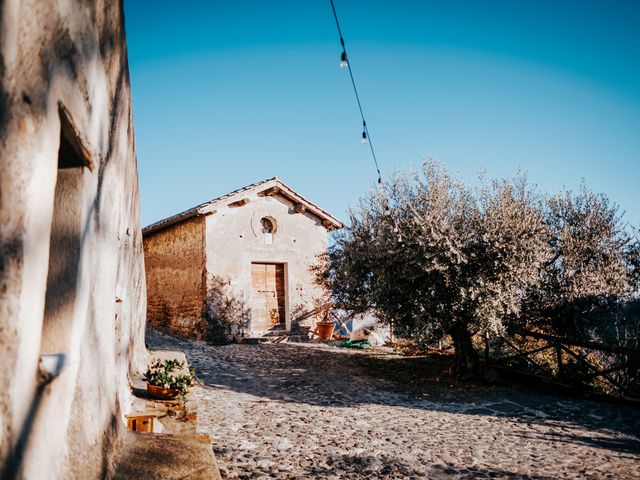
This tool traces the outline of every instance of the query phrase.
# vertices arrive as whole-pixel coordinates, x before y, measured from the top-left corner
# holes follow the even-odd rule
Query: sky
[[[489,178],[503,178],[523,169],[541,194],[578,188],[582,179],[590,189],[607,194],[625,213],[625,221],[640,227],[640,2],[572,0],[490,1],[334,0],[383,178],[394,171],[417,167],[429,155],[474,186],[481,171]],[[301,194],[344,221],[348,219],[347,211],[378,179],[368,147],[361,143],[362,124],[347,72],[339,67],[341,48],[329,0],[193,1],[124,1],[141,197],[141,216],[143,226],[259,180],[277,176]]]

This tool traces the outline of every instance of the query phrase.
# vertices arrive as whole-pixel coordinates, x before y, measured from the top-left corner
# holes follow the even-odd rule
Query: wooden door
[[[272,329],[285,329],[285,293],[284,264],[256,263],[252,263],[251,328],[256,331],[266,331]]]

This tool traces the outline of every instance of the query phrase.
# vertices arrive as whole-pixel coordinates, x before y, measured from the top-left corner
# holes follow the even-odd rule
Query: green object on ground
[[[338,345],[339,347],[350,348],[366,349],[371,347],[371,345],[368,340],[364,339],[366,340],[357,340],[353,341],[349,340],[343,342],[342,344]]]

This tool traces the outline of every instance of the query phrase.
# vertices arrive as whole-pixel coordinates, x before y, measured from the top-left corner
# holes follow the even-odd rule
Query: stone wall
[[[144,249],[148,299],[147,310],[147,320],[155,325],[165,327],[178,334],[199,339],[204,337],[204,325],[202,321],[202,314],[205,293],[204,286],[205,250],[204,245],[204,219],[196,217],[144,236]]]
[[[145,293],[141,230],[139,226],[139,203],[128,68],[122,3],[108,0],[85,2],[66,0],[4,0],[0,2],[0,358],[0,478],[55,479],[108,477],[130,402],[129,374],[145,367],[144,331]],[[65,362],[59,375],[50,379],[39,365],[40,354],[45,349],[54,354],[64,354]]]
[[[241,299],[249,310],[252,302],[251,262],[266,262],[281,263],[285,265],[286,307],[286,327],[290,330],[292,320],[312,309],[315,303],[326,297],[326,292],[316,285],[310,267],[318,262],[318,256],[327,251],[328,244],[327,231],[319,218],[307,212],[297,213],[293,203],[282,196],[266,196],[258,192],[251,192],[242,197],[249,201],[241,206],[235,206],[238,198],[230,199],[231,204],[218,206],[216,213],[206,217],[206,261],[208,274],[226,278],[229,284],[227,289],[231,297]],[[264,216],[274,221],[276,230],[270,243],[265,241],[260,222]],[[252,333],[250,324],[248,333]]]
[[[184,336],[216,342],[232,340],[236,335],[250,336],[264,334],[268,325],[252,321],[252,308],[270,308],[262,300],[259,287],[252,287],[252,264],[277,264],[276,270],[284,272],[284,279],[274,280],[277,285],[284,284],[284,313],[286,330],[290,330],[296,321],[310,326],[319,318],[313,315],[314,308],[327,298],[327,292],[317,285],[311,268],[318,263],[320,255],[328,251],[327,221],[291,200],[296,193],[278,194],[279,179],[271,179],[221,197],[193,211],[185,212],[172,225],[168,221],[150,226],[144,238],[145,263],[148,298],[147,320]],[[277,309],[281,313],[282,289],[278,286],[276,292],[262,290],[262,295],[277,294]],[[275,231],[266,236],[261,221],[264,217],[268,219]]]

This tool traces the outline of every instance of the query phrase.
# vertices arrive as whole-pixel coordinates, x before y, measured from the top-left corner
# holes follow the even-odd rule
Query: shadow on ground
[[[549,476],[534,476],[527,474],[521,474],[500,469],[481,468],[472,466],[461,468],[457,468],[442,464],[434,465],[426,470],[418,470],[400,459],[388,455],[380,457],[356,455],[338,455],[329,459],[327,466],[311,466],[307,471],[308,478],[327,478],[335,475],[336,469],[346,475],[364,478],[404,478],[408,479],[423,478],[434,480],[455,477],[459,479],[496,478],[511,480],[553,480]]]
[[[640,417],[633,406],[596,401],[569,394],[554,394],[523,386],[504,383],[496,385],[461,383],[441,374],[444,369],[444,360],[422,357],[403,357],[391,354],[349,350],[333,347],[299,344],[213,346],[174,337],[151,329],[147,334],[149,346],[183,350],[205,388],[230,390],[257,397],[257,402],[297,402],[321,406],[352,407],[364,404],[379,404],[463,414],[509,417],[516,422],[557,424],[562,433],[549,433],[547,440],[567,444],[580,444],[628,454],[640,454]],[[522,478],[506,473],[500,471],[501,478]],[[591,437],[584,435],[584,428],[594,433]]]

